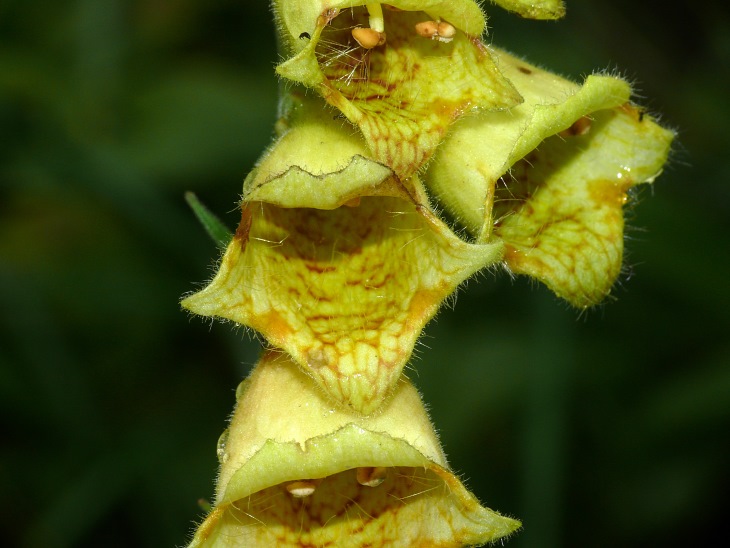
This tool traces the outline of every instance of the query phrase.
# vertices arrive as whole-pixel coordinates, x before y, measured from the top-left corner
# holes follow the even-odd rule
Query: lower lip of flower
[[[479,544],[507,535],[520,526],[518,522],[497,515],[479,506],[475,499],[464,492],[463,487],[452,484],[453,475],[435,465],[431,468],[409,467],[364,467],[346,470],[321,479],[296,481],[274,485],[242,499],[218,507],[201,528],[192,546],[269,546],[338,545],[347,539],[348,545],[358,546],[392,544],[408,546],[447,540],[448,545]]]

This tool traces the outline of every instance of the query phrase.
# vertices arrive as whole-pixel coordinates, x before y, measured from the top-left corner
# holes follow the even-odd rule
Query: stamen
[[[447,43],[453,40],[456,33],[456,28],[451,24],[445,21],[426,21],[415,24],[415,29],[417,34],[423,37]]]
[[[386,36],[384,32],[379,32],[371,28],[355,27],[357,28],[352,29],[352,35],[359,45],[366,49],[370,49],[384,44],[386,40]]]
[[[438,23],[435,21],[424,21],[416,24],[415,29],[418,35],[427,38],[432,38],[438,34]]]
[[[287,484],[285,488],[293,497],[300,498],[311,496],[315,492],[316,488],[321,481],[321,479],[317,480],[300,480]]]
[[[365,28],[357,27],[352,30],[352,36],[362,48],[369,49],[383,45],[386,41],[386,35],[384,31],[384,21],[382,8],[380,3],[365,3],[369,18],[369,27]]]
[[[357,469],[356,474],[357,480],[360,485],[371,487],[376,487],[380,485],[385,481],[387,474],[387,468],[383,467],[362,467]]]
[[[440,21],[438,24],[438,33],[440,41],[450,41],[455,36],[456,32],[456,28],[451,24],[445,21]]]
[[[369,15],[369,24],[370,28],[380,33],[384,33],[384,21],[382,8],[379,3],[366,3],[366,7]]]

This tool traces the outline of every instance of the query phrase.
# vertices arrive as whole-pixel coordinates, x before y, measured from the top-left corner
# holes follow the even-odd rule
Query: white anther
[[[300,498],[311,496],[315,491],[317,486],[322,480],[298,480],[286,485],[286,489],[293,497]]]
[[[456,29],[453,25],[449,23],[441,20],[438,24],[438,30],[439,40],[444,41],[453,39],[456,33]]]
[[[383,467],[359,467],[356,472],[357,481],[361,485],[369,487],[376,487],[380,485],[385,481],[387,474],[387,468]]]

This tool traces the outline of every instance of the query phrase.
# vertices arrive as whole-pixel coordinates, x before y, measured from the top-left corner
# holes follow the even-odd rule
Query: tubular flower
[[[505,113],[486,113],[456,122],[425,175],[426,184],[446,208],[480,241],[502,241],[505,245],[505,263],[513,272],[533,276],[548,285],[557,295],[582,308],[598,303],[608,295],[620,271],[623,254],[623,208],[628,200],[627,191],[637,184],[652,181],[660,173],[668,155],[673,133],[659,126],[639,108],[630,103],[631,87],[621,79],[603,75],[589,76],[581,87],[504,53],[496,52],[500,68],[525,98],[524,102]]]
[[[214,508],[199,528],[189,548],[248,546],[455,546],[482,544],[505,536],[519,528],[520,523],[481,506],[450,470],[416,389],[402,377],[393,394],[377,415],[368,418],[353,414],[332,403],[288,357],[278,352],[269,351],[237,391],[237,404],[229,428],[221,437],[218,449],[220,464]]]
[[[375,160],[389,166],[402,179],[410,177],[428,160],[452,122],[464,114],[481,110],[506,109],[522,101],[519,94],[497,68],[488,49],[479,39],[485,25],[483,14],[475,2],[464,0],[436,1],[394,0],[384,9],[380,4],[351,0],[317,0],[302,2],[280,0],[274,4],[285,61],[277,67],[277,73],[291,81],[315,88],[329,104],[335,107],[360,130]],[[375,45],[365,42],[358,31],[377,33]]]
[[[291,108],[292,117],[286,125],[291,125],[245,182],[242,221],[220,264],[219,271],[209,286],[181,303],[195,313],[226,318],[259,330],[271,344],[287,351],[333,398],[366,415],[378,409],[398,380],[423,326],[436,312],[440,304],[468,275],[502,258],[502,243],[470,244],[458,238],[417,196],[424,193],[419,184],[402,185],[389,169],[367,158],[368,152],[361,139],[336,122],[319,101],[301,97]]]

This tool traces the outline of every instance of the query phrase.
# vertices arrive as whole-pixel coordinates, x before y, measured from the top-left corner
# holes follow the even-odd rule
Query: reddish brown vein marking
[[[245,251],[246,246],[249,239],[249,234],[252,222],[252,214],[250,205],[244,202],[241,206],[241,220],[236,230],[234,238],[239,240],[241,249],[241,252]]]

